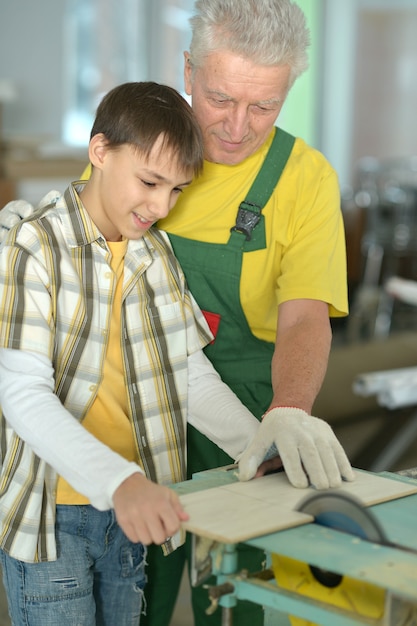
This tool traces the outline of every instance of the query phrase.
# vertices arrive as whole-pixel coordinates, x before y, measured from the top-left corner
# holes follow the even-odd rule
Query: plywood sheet
[[[312,488],[300,490],[292,487],[284,473],[279,473],[252,480],[248,482],[238,482],[180,496],[181,502],[191,518],[182,525],[187,531],[225,543],[237,543],[255,537],[300,525],[312,521],[311,517],[295,510],[304,499],[317,491]],[[408,483],[361,471],[356,471],[356,480],[350,483],[345,483],[334,491],[342,491],[352,495],[368,506],[409,495],[417,492],[417,484]]]
[[[181,496],[181,501],[190,516],[190,520],[182,524],[185,529],[196,534],[224,543],[237,543],[253,537],[304,524],[312,520],[311,516],[289,509],[284,509],[278,504],[267,500],[263,501],[219,487]]]

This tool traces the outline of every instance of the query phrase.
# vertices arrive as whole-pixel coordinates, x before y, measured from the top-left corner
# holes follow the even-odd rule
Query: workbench
[[[290,623],[288,615],[296,616],[322,626],[356,626],[362,624],[378,626],[413,626],[417,624],[417,470],[397,474],[383,472],[377,475],[357,470],[363,476],[389,479],[389,484],[411,490],[406,495],[368,507],[383,528],[386,536],[395,547],[365,540],[350,534],[318,525],[314,520],[285,529],[247,539],[245,543],[265,551],[267,568],[264,573],[243,572],[237,571],[236,544],[216,541],[210,551],[211,572],[216,576],[216,584],[208,589],[208,610],[221,610],[223,626],[233,625],[232,610],[238,600],[249,600],[265,607],[265,626],[283,626]],[[301,561],[317,568],[370,584],[385,590],[386,602],[383,618],[372,619],[278,586],[270,568],[271,555],[280,555]],[[193,479],[176,485],[175,490],[185,502],[190,494],[204,494],[206,490],[231,485],[239,481],[232,465],[196,474]],[[406,621],[392,616],[405,613],[412,616]],[[293,489],[300,500],[306,490]],[[198,573],[194,572],[195,580],[199,585]]]

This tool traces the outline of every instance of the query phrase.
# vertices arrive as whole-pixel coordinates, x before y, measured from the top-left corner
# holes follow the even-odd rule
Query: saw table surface
[[[302,490],[292,487],[284,473],[273,474],[247,482],[238,482],[235,471],[224,469],[228,483],[203,489],[200,481],[190,481],[200,485],[200,490],[180,496],[182,505],[191,518],[182,525],[188,531],[224,543],[237,543],[259,536],[313,522],[312,516],[296,511],[300,503],[309,495],[318,492],[313,488]],[[352,482],[345,482],[338,488],[332,491],[346,493],[357,498],[362,505],[369,506],[400,498],[417,492],[417,482],[406,482],[385,477],[377,474],[356,470],[356,479]]]
[[[358,499],[373,512],[383,529],[388,541],[394,545],[384,545],[371,542],[352,535],[316,524],[313,519],[294,510],[309,494],[318,493],[313,489],[300,490],[291,486],[283,473],[275,474],[240,484],[233,466],[199,473],[191,480],[174,486],[184,506],[190,515],[190,520],[183,525],[186,529],[198,535],[212,538],[220,543],[233,544],[243,541],[248,545],[261,549],[270,554],[280,554],[326,570],[368,582],[384,588],[397,596],[416,602],[417,596],[417,479],[386,472],[378,474],[355,469],[357,477],[353,483],[344,483],[338,490],[344,490]]]

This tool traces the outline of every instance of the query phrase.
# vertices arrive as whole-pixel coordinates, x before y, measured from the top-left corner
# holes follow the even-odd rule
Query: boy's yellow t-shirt
[[[111,266],[115,275],[116,285],[106,358],[103,370],[103,379],[93,404],[82,423],[84,427],[103,443],[129,461],[138,461],[138,456],[135,445],[131,422],[128,417],[128,405],[123,366],[120,333],[124,260],[127,247],[127,240],[119,242],[107,242],[112,254]],[[63,478],[59,477],[57,487],[57,504],[88,504],[90,500],[73,489]]]

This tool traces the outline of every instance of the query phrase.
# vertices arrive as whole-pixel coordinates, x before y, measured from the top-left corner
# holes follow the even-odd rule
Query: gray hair
[[[304,14],[297,4],[289,0],[195,0],[195,14],[191,18],[192,38],[190,46],[190,60],[193,67],[201,66],[206,56],[218,50],[227,50],[247,58],[257,64],[270,66],[277,65],[287,65],[291,66],[290,85],[308,68],[307,49],[311,41]]]

